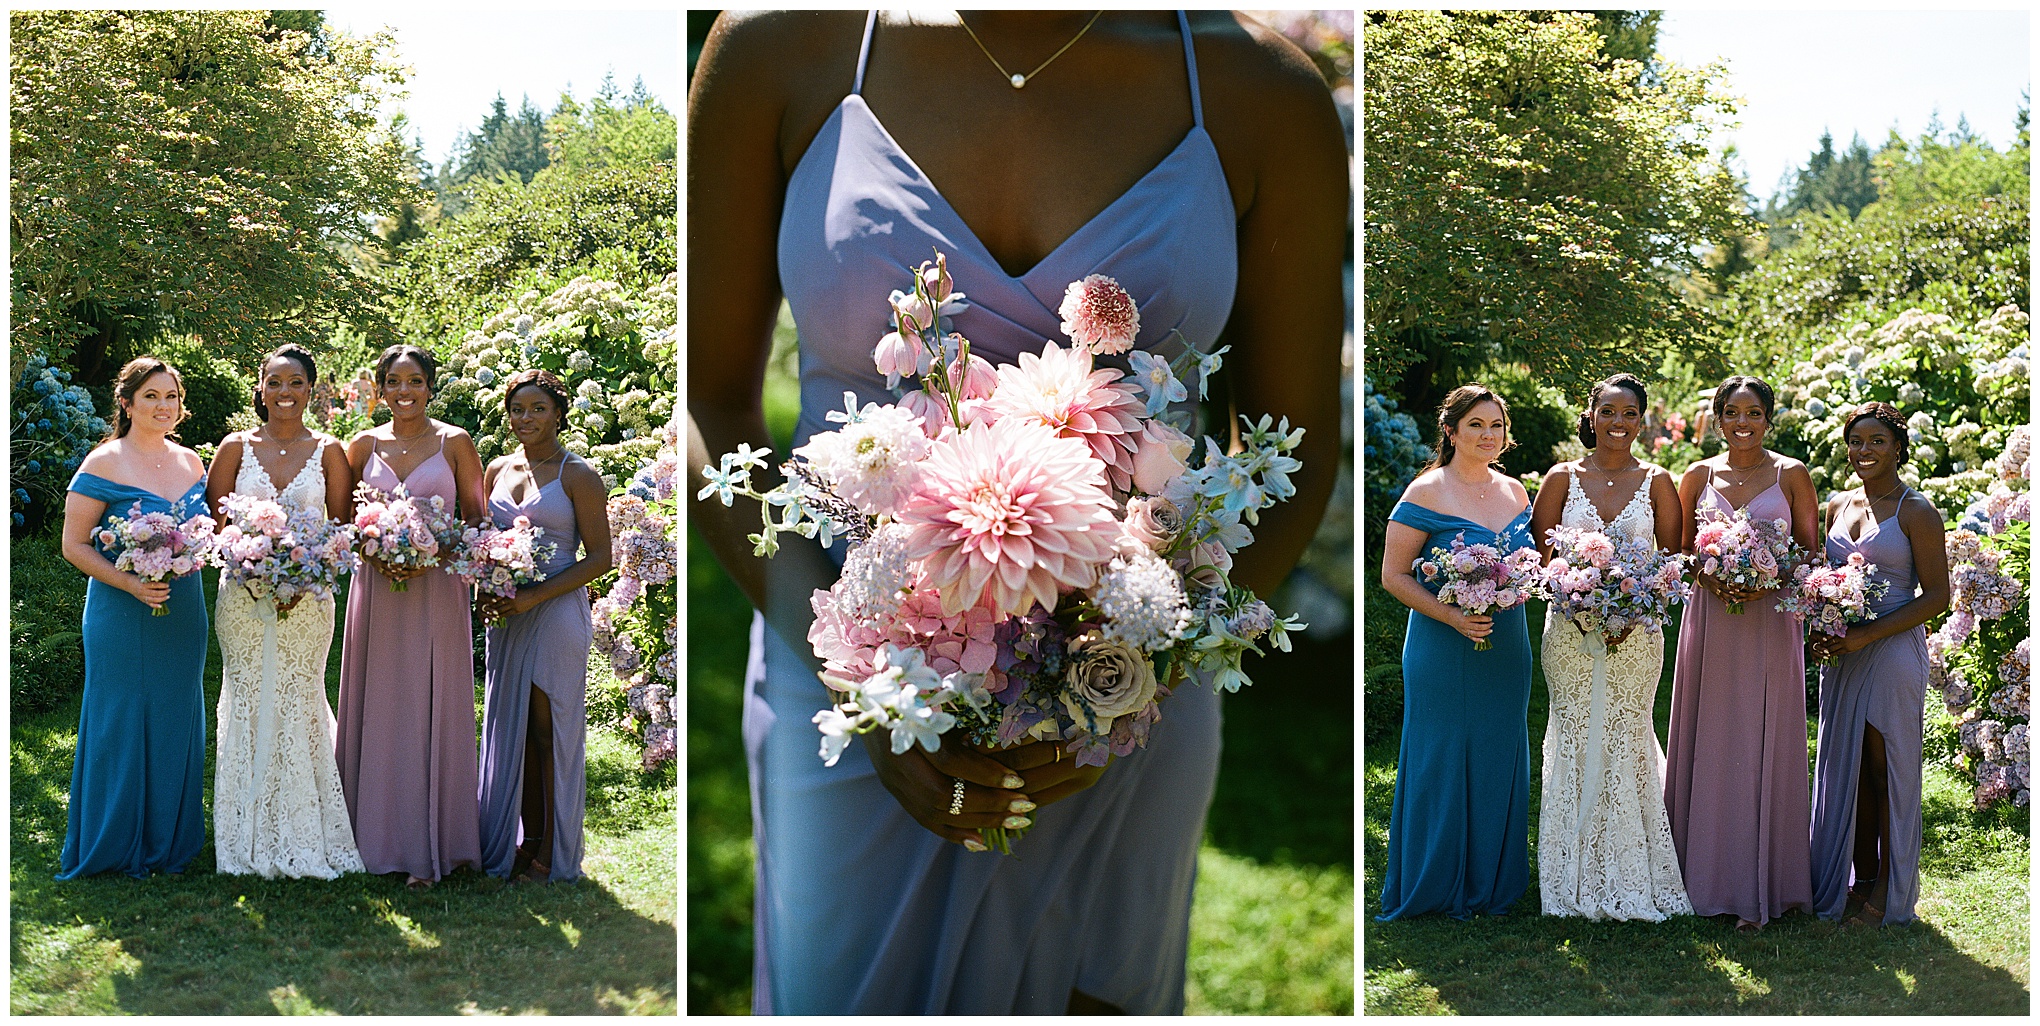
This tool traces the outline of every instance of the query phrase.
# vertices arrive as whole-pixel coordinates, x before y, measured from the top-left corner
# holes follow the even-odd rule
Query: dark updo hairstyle
[[[125,436],[132,425],[131,417],[122,402],[131,402],[149,378],[158,373],[169,373],[177,383],[178,388],[182,390],[182,375],[176,368],[162,359],[151,356],[141,356],[129,361],[118,373],[114,386],[114,417],[104,441],[111,441]],[[180,424],[191,416],[191,408],[180,400],[181,413]],[[167,437],[177,438],[174,427]]]
[[[1436,453],[1426,469],[1440,468],[1449,464],[1455,453],[1455,446],[1451,439],[1451,431],[1474,406],[1482,402],[1493,402],[1501,409],[1505,428],[1505,440],[1502,453],[1514,447],[1513,439],[1506,436],[1510,422],[1507,401],[1502,396],[1483,385],[1470,383],[1458,387],[1448,394],[1438,410],[1438,441]]]
[[[1627,372],[1618,372],[1595,384],[1590,391],[1586,405],[1579,417],[1577,425],[1577,435],[1582,444],[1590,451],[1597,446],[1596,434],[1593,428],[1593,413],[1603,395],[1609,390],[1620,389],[1632,392],[1635,396],[1640,410],[1648,409],[1648,399],[1644,383],[1634,375]]]
[[[1720,425],[1728,396],[1737,389],[1747,387],[1756,394],[1762,406],[1767,424],[1772,421],[1775,407],[1775,393],[1771,386],[1760,378],[1748,375],[1734,375],[1724,380],[1716,389],[1711,400],[1711,408],[1717,432],[1721,430]]]
[[[436,393],[436,358],[428,351],[416,346],[407,344],[396,344],[385,349],[376,362],[374,386],[379,400],[388,374],[395,362],[408,357],[417,362],[424,371],[428,390]]]
[[[1904,466],[1909,460],[1909,439],[1910,431],[1897,408],[1887,402],[1873,401],[1856,406],[1849,414],[1845,422],[1843,435],[1845,440],[1849,430],[1861,419],[1874,419],[1892,430],[1898,449],[1897,466]]]
[[[535,387],[547,394],[555,403],[559,431],[564,432],[569,400],[565,386],[554,374],[542,368],[526,368],[515,373],[506,380],[503,398],[504,408],[507,417],[511,399],[522,387]]]
[[[262,374],[268,363],[279,357],[290,359],[301,367],[308,377],[308,384],[315,386],[318,380],[318,373],[312,353],[295,343],[285,343],[265,355],[257,366],[257,380],[253,389],[254,396],[253,409],[259,420],[265,423],[269,420],[269,411],[262,397],[263,387]]]

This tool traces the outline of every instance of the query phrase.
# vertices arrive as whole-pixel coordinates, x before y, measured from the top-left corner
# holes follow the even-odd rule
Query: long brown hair
[[[131,360],[123,366],[116,378],[114,389],[114,417],[104,441],[110,441],[126,436],[133,423],[123,401],[131,402],[148,379],[158,373],[169,373],[176,382],[180,393],[180,424],[191,416],[190,406],[184,400],[181,374],[174,366],[154,356],[142,356]],[[167,436],[175,440],[177,434],[174,428]]]
[[[1455,452],[1455,446],[1451,439],[1451,432],[1472,407],[1481,402],[1493,402],[1501,409],[1505,428],[1505,440],[1502,453],[1514,447],[1513,439],[1507,436],[1510,421],[1507,402],[1502,396],[1482,384],[1470,383],[1455,388],[1441,404],[1437,416],[1438,442],[1435,455],[1425,469],[1439,468],[1449,464]]]

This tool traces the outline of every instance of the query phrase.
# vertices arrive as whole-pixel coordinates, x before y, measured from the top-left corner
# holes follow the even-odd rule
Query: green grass
[[[1353,1008],[1352,738],[1350,641],[1338,638],[1249,671],[1260,683],[1224,700],[1224,750],[1195,892],[1186,991],[1190,1014],[1352,1014]],[[748,1012],[750,1002],[753,847],[739,717],[750,608],[695,537],[689,539],[688,779],[688,1010],[691,1014]]]
[[[1599,923],[1538,915],[1535,861],[1537,792],[1547,697],[1538,669],[1530,706],[1532,886],[1510,915],[1463,922],[1436,915],[1389,923],[1368,922],[1364,945],[1366,1014],[2028,1014],[2028,833],[2025,810],[1971,811],[1967,789],[1946,767],[1928,766],[1924,799],[1924,853],[1916,925],[1855,933],[1798,913],[1775,921],[1756,937],[1739,936],[1723,921],[1686,916],[1661,923]],[[1377,915],[1400,727],[1377,742],[1370,704],[1369,742],[1364,754],[1365,915]],[[1669,715],[1669,664],[1658,695],[1656,727],[1662,738]],[[1400,656],[1369,649],[1370,660],[1383,662]],[[1532,609],[1531,624],[1542,625],[1542,609]],[[1667,653],[1675,650],[1675,631],[1667,637]]]
[[[411,893],[396,879],[352,873],[333,882],[216,875],[210,843],[183,875],[136,880],[117,873],[63,883],[53,880],[63,839],[78,706],[75,699],[59,711],[14,722],[10,742],[12,795],[11,906],[12,1012],[16,1014],[339,1014],[606,1013],[674,1014],[677,1010],[674,855],[674,772],[642,774],[632,740],[593,726],[588,735],[588,798],[583,881],[572,885],[516,886],[464,870],[425,893]],[[206,668],[208,734],[221,671],[216,641]],[[337,687],[338,630],[328,674],[329,700]],[[209,810],[212,774],[210,742],[205,778]]]

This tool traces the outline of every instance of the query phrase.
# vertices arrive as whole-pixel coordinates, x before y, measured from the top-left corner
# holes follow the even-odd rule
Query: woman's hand
[[[1868,636],[1861,632],[1855,632],[1839,637],[1821,632],[1813,632],[1809,644],[1817,660],[1825,662],[1844,655],[1859,651],[1870,643]]]
[[[404,582],[423,575],[431,568],[390,564],[375,556],[363,555],[362,558],[381,574],[393,582]]]
[[[1742,587],[1712,575],[1702,573],[1697,576],[1697,580],[1719,599],[1728,604],[1745,603],[1767,592]]]
[[[485,592],[478,592],[475,605],[478,611],[490,620],[497,620],[527,612],[536,605],[528,591],[519,591],[508,598]]]
[[[1492,617],[1485,615],[1469,614],[1455,606],[1448,606],[1452,613],[1452,618],[1445,622],[1470,640],[1478,642],[1487,639],[1492,632]]]
[[[1026,778],[1033,801],[1041,807],[1067,798],[1094,785],[1104,774],[1106,766],[1078,766],[1058,741],[1038,741],[985,753]]]
[[[975,851],[986,850],[976,831],[991,828],[1023,829],[1033,823],[1029,814],[1038,806],[1022,788],[1028,783],[1009,767],[982,754],[956,738],[932,753],[915,745],[896,755],[891,751],[889,733],[876,730],[862,735],[868,754],[880,780],[911,818],[937,836]],[[964,797],[960,814],[950,814],[956,779],[964,781]]]
[[[1610,649],[1618,647],[1636,630],[1636,624],[1631,624],[1618,634],[1613,636],[1604,635],[1606,646]]]
[[[271,597],[275,605],[275,609],[278,614],[286,614],[295,608],[303,600],[305,593],[299,592],[286,602],[277,602]]]
[[[123,589],[140,601],[152,608],[160,608],[167,600],[170,594],[170,585],[166,582],[149,581],[129,573],[123,583]]]

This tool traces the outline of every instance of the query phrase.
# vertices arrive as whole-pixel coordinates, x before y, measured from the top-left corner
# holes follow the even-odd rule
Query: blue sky
[[[1806,161],[1824,128],[1832,132],[1839,150],[1858,132],[1874,150],[1894,127],[1906,138],[1918,137],[1936,111],[1946,127],[1965,114],[1972,129],[2001,149],[2015,134],[2015,112],[2029,83],[2030,14],[2024,11],[1840,11],[1786,12],[1666,10],[1658,38],[1660,55],[1680,65],[1698,66],[1720,57],[1729,63],[1729,91],[1742,97],[1741,126],[1729,136],[1738,146],[1751,190],[1761,202],[1776,190],[1781,176]]]
[[[461,134],[478,126],[499,91],[514,112],[525,94],[541,109],[549,112],[564,89],[583,99],[596,92],[605,73],[612,73],[624,92],[641,76],[648,91],[677,115],[682,94],[680,21],[678,11],[541,11],[492,7],[482,11],[393,7],[355,7],[325,10],[328,25],[361,36],[387,25],[396,32],[398,58],[414,69],[402,107],[409,116],[413,134],[423,139],[423,154],[437,169]]]

